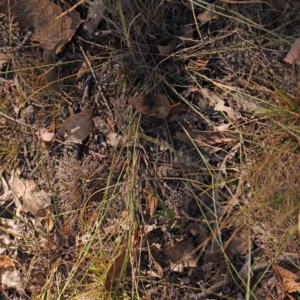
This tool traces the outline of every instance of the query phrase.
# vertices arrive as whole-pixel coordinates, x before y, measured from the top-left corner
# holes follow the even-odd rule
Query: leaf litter
[[[51,272],[45,270],[40,288],[47,282],[50,287],[53,274],[64,281],[71,274],[76,274],[70,280],[93,283],[106,289],[123,293],[121,297],[134,298],[129,292],[135,284],[141,295],[162,298],[163,294],[172,299],[201,297],[202,290],[216,298],[218,291],[229,297],[236,298],[238,293],[214,286],[222,276],[227,276],[224,253],[240,274],[247,260],[246,256],[254,240],[257,247],[267,248],[265,239],[260,247],[253,233],[231,235],[236,226],[245,225],[238,214],[239,208],[250,202],[246,182],[241,179],[240,161],[242,154],[239,131],[248,127],[265,126],[264,120],[257,121],[255,113],[258,108],[257,103],[251,100],[270,95],[263,90],[259,94],[248,86],[265,78],[256,70],[262,71],[246,47],[251,30],[261,30],[231,24],[226,15],[237,11],[241,6],[234,4],[234,11],[229,10],[232,4],[228,2],[221,20],[217,16],[219,1],[206,8],[213,13],[199,16],[199,8],[190,4],[167,2],[161,7],[167,17],[162,25],[156,21],[157,14],[147,16],[134,10],[134,3],[122,3],[115,18],[115,9],[104,8],[102,1],[86,1],[89,7],[78,9],[87,20],[68,45],[80,21],[77,11],[56,5],[55,13],[47,18],[54,23],[65,17],[69,34],[52,43],[51,49],[44,49],[44,63],[51,66],[45,75],[48,83],[55,91],[63,91],[64,102],[53,93],[20,98],[9,86],[11,79],[3,78],[8,90],[20,104],[13,114],[17,123],[2,123],[14,129],[21,128],[22,132],[17,141],[23,149],[11,168],[23,167],[24,176],[4,170],[1,197],[3,205],[12,200],[19,217],[46,225],[46,233],[41,229],[22,233],[25,237],[30,232],[30,240],[40,245],[32,252],[35,257],[44,257],[37,266],[45,264],[55,266]],[[137,226],[141,240],[140,245],[134,247],[137,257],[128,252],[129,264],[124,249],[115,259],[112,249]],[[69,88],[73,79],[65,86],[55,85],[59,80],[56,63],[58,51],[62,62],[72,56],[69,72],[82,83],[75,88]],[[76,251],[82,248],[87,255],[78,272],[70,273],[68,267],[76,258]],[[134,59],[123,55],[125,38],[119,41],[117,27],[129,29],[127,45],[134,54]],[[122,62],[112,59],[105,65],[107,44],[114,53],[122,54]],[[45,41],[36,34],[43,31],[39,27],[30,39],[45,48]],[[257,56],[266,66],[270,57],[265,49]],[[141,114],[138,121],[126,103],[130,103]],[[51,189],[51,193],[37,184],[46,179]],[[122,43],[112,43],[107,32],[117,33],[114,38]],[[47,125],[56,118],[59,139],[55,139],[55,124]],[[3,180],[13,174],[14,178],[9,187]],[[242,50],[234,51],[235,43],[246,45]],[[56,282],[69,295],[73,290]],[[33,132],[23,126],[21,122],[32,124]],[[29,139],[35,132],[41,143],[36,143],[36,138]],[[165,93],[143,93],[147,90],[160,91]],[[91,263],[92,276],[80,276],[89,272]],[[24,264],[23,271],[27,268],[31,255]],[[201,23],[190,25],[196,17]],[[14,135],[10,132],[7,136],[14,142]],[[19,84],[26,87],[24,76]],[[69,110],[77,112],[67,118]],[[128,267],[132,272],[120,274]],[[82,51],[90,54],[82,59]],[[13,227],[0,223],[7,230]],[[61,65],[60,69],[66,71],[68,67]],[[96,245],[87,246],[94,239]],[[83,76],[92,71],[94,76]],[[9,235],[4,244],[9,246]],[[251,253],[256,261],[257,252]],[[100,261],[95,270],[93,263]],[[21,236],[20,231],[10,230]],[[110,268],[103,268],[110,261]],[[189,78],[187,71],[194,73]],[[20,294],[24,291],[15,287]],[[208,152],[205,146],[214,150]]]

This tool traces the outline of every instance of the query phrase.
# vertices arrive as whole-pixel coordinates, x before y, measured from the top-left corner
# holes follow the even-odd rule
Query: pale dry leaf
[[[113,131],[105,121],[100,117],[95,117],[97,118],[93,118],[93,119],[95,126],[99,131],[105,135],[107,143],[114,147],[116,147],[123,144],[124,142],[124,140],[122,136]]]
[[[0,268],[6,269],[11,268],[15,269],[15,265],[11,258],[9,256],[5,255],[0,255]]]
[[[81,18],[77,12],[73,10],[61,18],[54,19],[62,13],[62,9],[51,1],[47,0],[10,0],[9,2],[5,1],[0,1],[0,11],[9,12],[19,24],[20,28],[24,31],[31,30],[33,34],[30,39],[34,42],[38,42],[40,47],[45,50],[53,50],[60,41],[69,41],[72,37],[81,22]],[[70,7],[65,5],[65,11]],[[11,4],[9,7],[7,3]]]
[[[50,131],[49,129],[44,128],[35,133],[39,138],[42,141],[48,143],[54,141],[54,139],[55,133]]]
[[[168,117],[169,114],[171,109],[171,105],[169,100],[167,96],[163,94],[159,94],[157,93],[155,94],[140,94],[137,98],[132,101],[132,105],[141,113],[150,116],[160,119],[164,119]]]
[[[4,202],[3,203],[9,200],[11,200],[12,196],[12,192],[13,193],[9,188],[7,183],[2,175],[1,176],[1,185],[0,185],[3,191],[3,193],[4,194],[0,195],[0,202]]]
[[[10,57],[9,55],[4,53],[0,53],[0,70],[10,62]]]
[[[290,64],[294,63],[294,61],[298,59],[300,54],[300,38],[299,38],[295,40],[290,49],[288,53],[284,59],[284,61]]]
[[[35,182],[31,180],[20,179],[16,172],[12,172],[11,179],[10,177],[9,183],[10,187],[13,192],[14,201],[17,208],[16,215],[20,217],[20,212],[22,211],[26,213],[30,212],[35,218],[42,218],[47,216],[51,216],[54,209],[51,203],[51,197],[43,190],[39,189]],[[23,205],[20,201],[21,198],[23,201]]]
[[[103,18],[106,9],[102,1],[103,0],[97,0],[93,2],[91,0],[87,0],[89,10],[87,19],[90,21],[85,22],[82,27],[90,36],[91,38]]]
[[[283,289],[288,293],[300,292],[300,287],[299,276],[291,272],[275,263],[274,262],[272,266],[274,271],[277,275],[282,283]]]
[[[0,234],[0,254],[3,255],[6,253],[7,253],[7,249],[8,249],[12,242],[11,237],[11,235],[15,236],[19,235],[20,237],[22,234],[18,224],[12,219],[2,219],[1,217],[0,222],[1,229]]]
[[[77,143],[79,143],[79,144],[88,137],[93,127],[93,118],[92,120],[93,113],[93,109],[89,109],[91,110],[84,111],[78,114],[73,115],[66,119],[62,125],[60,131],[59,129],[58,135],[63,138],[66,141]]]
[[[237,121],[237,116],[233,109],[231,107],[225,106],[225,101],[215,93],[211,91],[206,88],[203,88],[202,91],[203,96],[210,100],[214,106],[214,110],[217,111],[226,112],[229,118],[235,121],[236,119]]]
[[[24,292],[24,280],[22,280],[21,274],[16,270],[12,270],[14,271],[7,271],[3,273],[1,278],[2,286],[5,289],[14,289],[18,291],[18,293],[23,294]]]

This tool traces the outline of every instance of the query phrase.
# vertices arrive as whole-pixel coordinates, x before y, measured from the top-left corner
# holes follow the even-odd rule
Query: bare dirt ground
[[[298,299],[300,295],[299,272],[299,221],[300,157],[299,151],[300,73],[297,57],[289,64],[285,58],[300,31],[300,3],[296,1],[115,1],[27,1],[5,1],[0,6],[0,152],[1,162],[0,205],[0,263],[2,280],[1,293],[3,299],[266,299]]]

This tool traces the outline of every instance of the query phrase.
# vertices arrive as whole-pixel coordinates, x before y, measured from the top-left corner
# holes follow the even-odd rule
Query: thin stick
[[[109,113],[111,118],[113,119],[113,115],[108,103],[102,91],[100,84],[99,84],[95,73],[88,58],[83,49],[80,44],[79,46],[81,51],[90,70],[95,81],[100,94],[102,97],[102,98],[104,101]]]
[[[1,115],[6,118],[10,120],[20,124],[28,127],[35,130],[37,130],[39,129],[34,126],[30,125],[29,125],[21,121],[15,119],[1,112],[0,111],[0,115]]]
[[[78,6],[85,2],[85,0],[82,0],[80,1],[73,6],[68,9],[68,10],[59,15],[60,16],[55,17],[55,21],[56,20],[62,17],[67,14],[73,10]]]

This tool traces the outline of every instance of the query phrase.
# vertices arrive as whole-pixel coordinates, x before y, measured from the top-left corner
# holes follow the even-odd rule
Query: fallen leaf
[[[77,71],[76,80],[80,80],[89,70],[89,68],[86,62],[82,62],[81,66],[78,72]]]
[[[188,238],[179,242],[172,247],[165,249],[159,249],[154,245],[150,247],[150,256],[154,261],[158,271],[158,274],[161,278],[164,274],[164,273],[170,270],[175,271],[180,271],[183,269],[176,269],[175,267],[182,263],[182,267],[196,267],[197,265],[196,257],[197,257],[196,253],[194,252],[195,248],[193,238]]]
[[[229,259],[233,259],[234,255],[246,255],[249,247],[249,240],[248,235],[244,233],[240,233],[232,238],[227,245],[225,249],[225,253],[226,253]]]
[[[201,147],[202,146],[214,146],[219,144],[230,143],[235,142],[239,137],[238,133],[228,131],[226,132],[210,132],[206,131],[204,132],[193,130],[186,130],[186,132],[180,133],[176,133],[176,137],[183,142],[190,145],[191,146],[193,146],[193,142],[197,145]]]
[[[231,107],[225,106],[225,101],[215,93],[211,91],[206,88],[203,88],[202,91],[203,96],[210,100],[214,106],[214,110],[217,111],[226,112],[229,118],[233,120],[235,120],[237,119],[237,115],[236,114]]]
[[[165,38],[158,40],[157,45],[158,49],[160,54],[168,54],[170,53],[178,47],[182,45],[182,42],[180,38],[176,37],[177,38],[169,37],[167,38]]]
[[[282,283],[283,289],[288,293],[300,292],[300,289],[299,276],[291,272],[275,263],[272,264],[273,269],[276,274],[278,278]]]
[[[1,176],[1,189],[3,192],[2,196],[1,194],[0,197],[0,202],[4,203],[9,200],[11,199],[12,192],[9,188],[7,183],[2,175]]]
[[[197,20],[198,20],[203,24],[204,24],[212,20],[216,20],[220,18],[219,10],[220,11],[222,12],[222,7],[223,9],[226,5],[226,1],[218,1],[213,4],[208,4],[205,11],[204,11],[197,16]]]
[[[157,45],[160,54],[161,54],[165,55],[170,53],[177,48],[183,45],[184,46],[192,40],[193,36],[193,29],[192,25],[186,24],[181,27],[179,34],[179,36],[175,37],[169,37],[158,40]]]
[[[98,0],[93,2],[90,0],[86,0],[86,3],[88,3],[89,11],[87,19],[90,21],[85,22],[82,27],[89,35],[88,37],[91,38],[103,18],[106,9],[102,1],[103,0]]]
[[[18,293],[23,294],[24,294],[24,280],[22,280],[21,275],[17,270],[12,270],[14,271],[7,271],[3,273],[1,278],[2,286],[5,289],[14,289],[18,291]]]
[[[8,1],[0,1],[0,11],[9,12],[19,24],[20,28],[24,31],[31,30],[33,33],[31,37],[31,41],[38,42],[40,47],[45,50],[51,50],[55,48],[57,44],[63,41],[69,41],[72,37],[81,22],[81,18],[77,12],[73,10],[57,20],[56,17],[62,13],[62,8],[61,8],[49,0],[12,0]],[[65,4],[64,10],[68,10],[69,6]]]
[[[205,68],[210,60],[206,60],[196,59],[195,60],[191,60],[189,61],[187,66],[187,70],[197,70],[203,68]]]
[[[295,40],[290,49],[288,53],[284,59],[284,61],[290,64],[294,63],[294,61],[298,59],[300,54],[300,38],[299,38]]]
[[[163,119],[167,118],[169,114],[171,109],[171,105],[169,100],[167,96],[163,94],[140,94],[131,104],[141,113],[146,115],[155,117],[159,119]]]
[[[116,147],[120,144],[122,144],[123,137],[112,130],[111,129],[107,123],[100,117],[97,117],[93,119],[95,126],[99,131],[105,135],[107,143],[114,147]]]
[[[0,255],[0,268],[6,269],[11,268],[15,269],[15,265],[14,263],[9,256],[5,255]]]
[[[207,7],[208,8],[197,16],[197,20],[198,20],[203,24],[208,22],[216,18],[217,14],[216,10],[214,5],[210,4],[208,4]]]
[[[41,146],[45,147],[45,143],[50,143],[54,141],[55,133],[55,121],[54,118],[51,122],[50,127],[49,129],[43,128],[39,130],[39,131],[35,133],[37,135],[41,142]]]
[[[53,205],[51,203],[51,197],[43,190],[39,189],[36,183],[32,180],[19,179],[17,172],[12,172],[11,179],[10,177],[9,183],[10,187],[13,192],[14,201],[17,209],[16,214],[19,218],[21,210],[26,213],[30,212],[36,219],[51,216],[54,209]],[[22,199],[22,204],[20,199]]]
[[[121,275],[129,270],[129,263],[125,261],[126,255],[126,251],[123,251],[114,261],[107,274],[105,284],[105,288],[108,292],[109,291],[116,289],[116,285],[120,279]]]
[[[147,182],[147,186],[145,191],[146,193],[146,197],[148,201],[148,205],[150,213],[150,217],[152,217],[154,214],[158,205],[158,199],[154,190],[151,186],[149,182]]]
[[[0,70],[6,65],[10,62],[10,56],[6,54],[2,53],[0,53]]]
[[[87,138],[91,131],[93,126],[93,118],[92,120],[93,113],[93,109],[92,109],[73,115],[66,119],[62,125],[60,131],[59,129],[58,135],[62,137],[66,141],[77,143],[81,144],[80,143]]]

